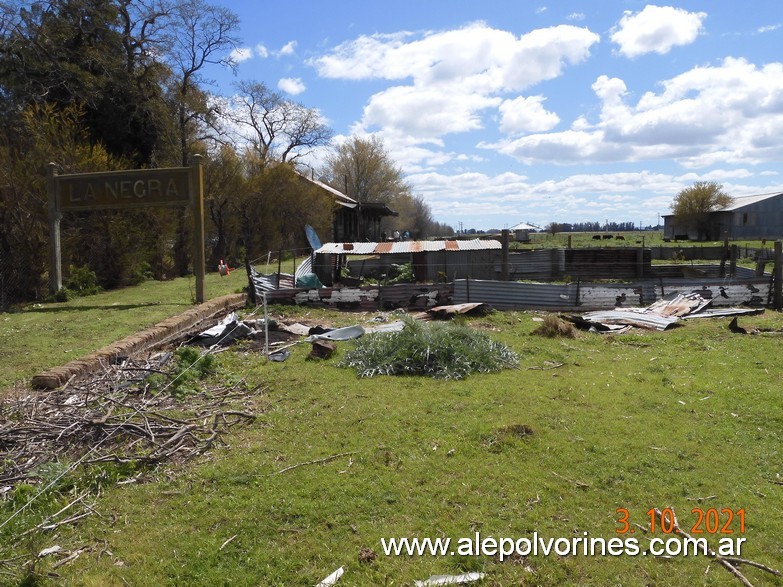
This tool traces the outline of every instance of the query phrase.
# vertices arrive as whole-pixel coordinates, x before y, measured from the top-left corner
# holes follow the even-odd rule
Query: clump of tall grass
[[[405,318],[405,327],[399,332],[369,334],[358,340],[355,349],[348,352],[338,366],[354,368],[360,377],[371,377],[379,375],[422,375],[440,379],[461,379],[472,373],[496,372],[506,368],[516,368],[519,360],[517,354],[504,345],[494,341],[487,335],[463,325],[452,323],[418,321],[411,318]]]
[[[533,332],[533,334],[550,338],[576,338],[577,334],[575,327],[570,323],[565,321],[553,314],[548,314],[543,321]]]

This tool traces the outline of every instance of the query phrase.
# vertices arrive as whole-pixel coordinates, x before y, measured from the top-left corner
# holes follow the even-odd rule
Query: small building
[[[402,265],[410,262],[416,281],[437,281],[467,278],[482,279],[497,279],[499,270],[497,263],[502,246],[499,240],[490,240],[474,239],[469,240],[413,241],[334,243],[327,243],[315,251],[313,269],[321,282],[329,286],[338,280],[341,268],[345,267],[349,256],[362,259],[352,262],[352,267],[358,265],[358,276],[363,277],[376,270],[384,272],[393,264]]]
[[[331,196],[336,204],[333,215],[332,240],[336,242],[346,242],[372,240],[381,240],[381,222],[384,217],[398,216],[398,213],[388,208],[386,204],[379,202],[367,202],[361,203],[349,197],[340,191],[320,181],[301,175],[304,179],[310,182]]]
[[[730,205],[709,213],[700,235],[698,226],[681,226],[674,215],[664,215],[664,239],[686,239],[696,240],[702,236],[707,240],[722,240],[727,232],[730,239],[771,239],[783,236],[783,191],[765,194],[735,197]]]
[[[538,231],[540,227],[524,222],[522,222],[514,226],[509,229],[510,232],[513,233],[516,241],[526,243],[530,241],[530,233]]]

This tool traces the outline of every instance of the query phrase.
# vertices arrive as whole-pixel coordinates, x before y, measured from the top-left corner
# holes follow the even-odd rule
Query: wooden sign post
[[[50,288],[53,293],[62,288],[60,225],[63,211],[87,211],[107,209],[127,209],[153,207],[191,206],[194,220],[194,251],[193,260],[196,279],[196,300],[199,304],[205,301],[205,255],[204,251],[205,231],[203,195],[203,174],[202,157],[196,154],[190,167],[58,175],[55,164],[49,164],[48,179],[50,236],[51,251]]]

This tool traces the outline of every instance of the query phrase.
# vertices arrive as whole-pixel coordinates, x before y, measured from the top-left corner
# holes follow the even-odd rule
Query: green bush
[[[96,273],[85,266],[81,267],[76,267],[72,265],[69,268],[68,277],[63,285],[65,289],[77,296],[85,296],[98,294],[101,290]]]
[[[175,350],[176,361],[168,375],[154,374],[147,379],[148,385],[154,389],[166,389],[172,396],[182,396],[198,392],[196,382],[204,379],[215,371],[217,364],[215,356],[211,354],[201,355],[197,348],[185,346]]]
[[[506,346],[493,341],[489,336],[465,326],[452,323],[426,323],[406,317],[403,331],[389,333],[378,333],[367,335],[358,340],[354,349],[346,354],[338,366],[354,368],[360,377],[372,377],[378,375],[424,375],[440,379],[461,379],[472,373],[496,372],[504,368],[517,368],[518,356]]]
[[[412,266],[409,262],[405,264],[391,264],[391,265],[387,274],[387,284],[406,283],[415,282],[415,278]]]

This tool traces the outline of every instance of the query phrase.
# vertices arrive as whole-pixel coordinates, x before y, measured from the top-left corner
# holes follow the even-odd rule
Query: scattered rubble
[[[707,308],[713,301],[704,297],[698,292],[683,293],[673,292],[645,308],[617,308],[613,310],[589,312],[580,315],[564,314],[562,318],[571,322],[578,327],[587,330],[607,333],[622,333],[633,327],[662,331],[679,324],[681,320],[695,318],[718,317],[759,314],[764,312],[764,308],[725,308],[715,309]]]

